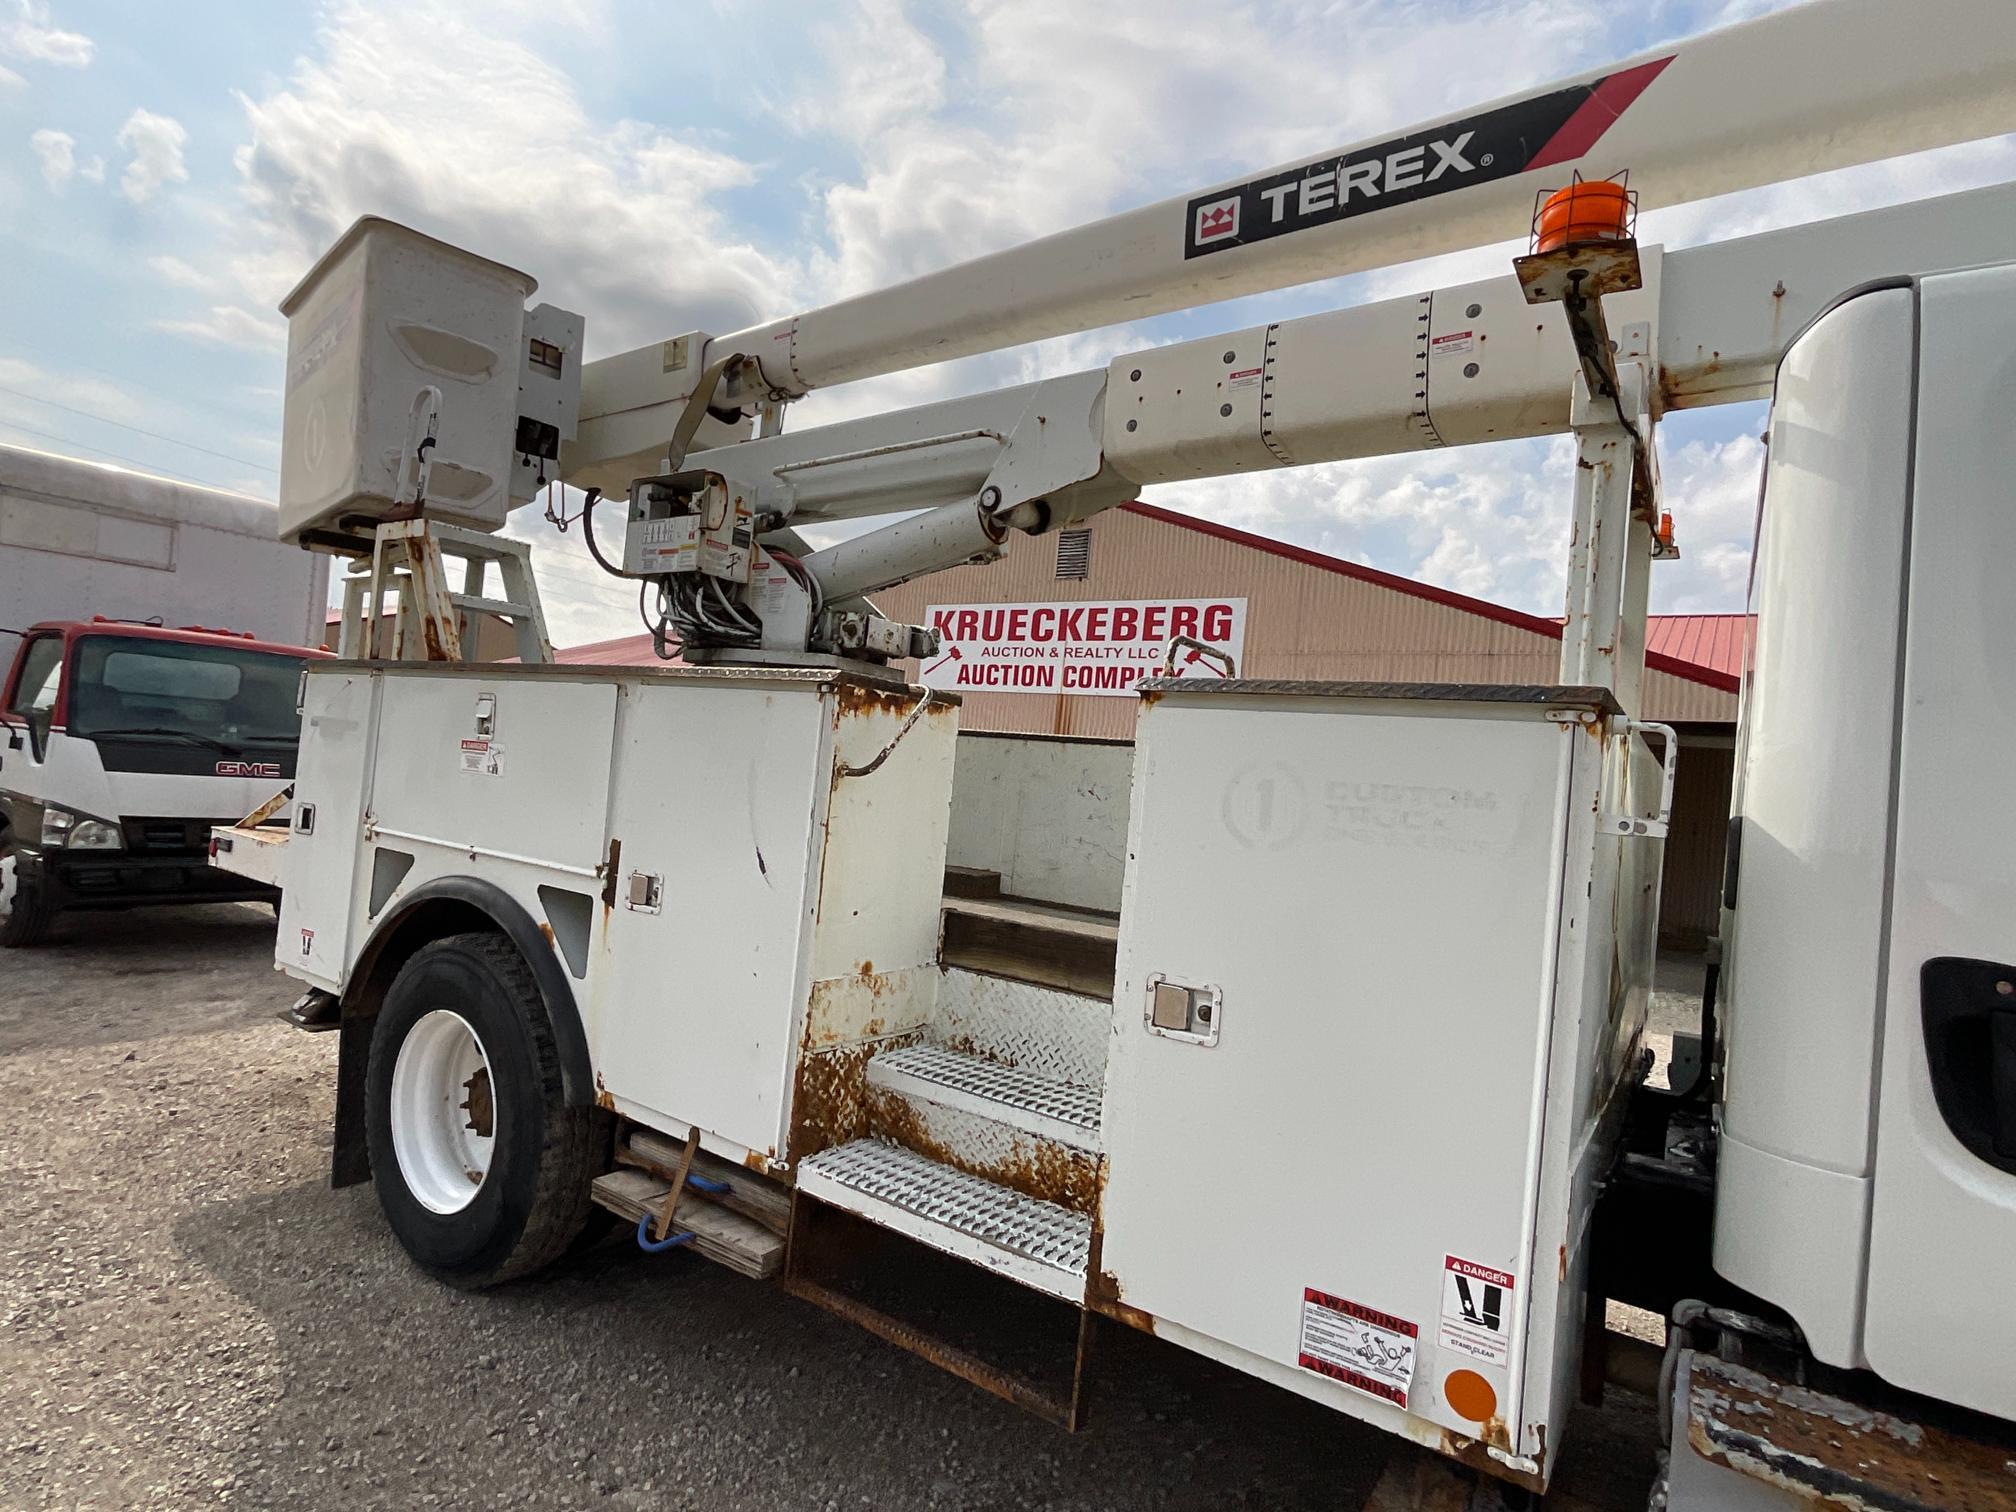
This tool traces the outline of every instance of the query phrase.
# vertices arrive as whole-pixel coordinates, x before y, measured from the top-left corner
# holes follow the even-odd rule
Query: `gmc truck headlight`
[[[41,835],[43,847],[88,850],[123,850],[123,839],[118,825],[104,821],[86,818],[60,808],[49,807],[44,810]]]
[[[70,830],[66,848],[74,850],[123,850],[123,840],[118,826],[101,820],[83,819],[76,822]]]

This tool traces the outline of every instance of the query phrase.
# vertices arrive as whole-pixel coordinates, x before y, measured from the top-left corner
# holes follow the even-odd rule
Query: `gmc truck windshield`
[[[79,642],[69,693],[68,732],[77,737],[161,738],[186,743],[229,746],[296,742],[300,728],[295,699],[302,659],[278,653],[112,636],[89,636]]]

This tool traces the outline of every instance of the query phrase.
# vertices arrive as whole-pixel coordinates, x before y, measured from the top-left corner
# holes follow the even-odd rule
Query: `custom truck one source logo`
[[[1234,187],[1215,189],[1188,202],[1184,257],[1208,254],[1583,157],[1672,59],[1668,57],[1392,140],[1312,162]]]
[[[215,763],[215,775],[230,777],[279,778],[283,775],[281,767],[276,763],[224,760]]]

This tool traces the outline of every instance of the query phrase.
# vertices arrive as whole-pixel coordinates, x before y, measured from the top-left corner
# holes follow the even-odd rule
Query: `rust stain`
[[[549,947],[557,948],[555,933],[549,921],[541,920],[537,926]]]
[[[909,689],[891,689],[845,679],[836,688],[836,712],[840,715],[881,712],[896,714],[907,714],[917,698]]]
[[[1032,1197],[1056,1203],[1077,1212],[1094,1212],[1100,1186],[1097,1157],[1044,1140],[1013,1136],[1004,1151],[994,1159],[979,1159],[964,1153],[936,1135],[916,1105],[898,1093],[864,1084],[863,1094],[870,1129],[940,1163],[992,1181]]]
[[[1511,1449],[1509,1431],[1502,1416],[1493,1414],[1482,1423],[1481,1437],[1486,1444],[1500,1449],[1509,1453]]]
[[[854,968],[857,974],[866,977],[871,977],[875,975],[874,965],[872,959],[864,959]],[[875,991],[880,991],[879,986]]]
[[[1544,1432],[1541,1436],[1541,1450],[1535,1457],[1541,1468],[1538,1473],[1514,1469],[1491,1455],[1489,1446],[1482,1440],[1464,1435],[1445,1428],[1440,1433],[1438,1446],[1439,1452],[1485,1475],[1523,1487],[1538,1495],[1546,1491]]]
[[[884,1039],[818,1049],[809,1048],[801,1055],[792,1097],[790,1132],[787,1142],[788,1157],[794,1162],[825,1149],[866,1136],[870,1129],[865,1071],[867,1061],[881,1049],[906,1048],[921,1041],[921,1033],[913,1032]]]
[[[774,1148],[761,1152],[752,1150],[745,1153],[742,1159],[742,1164],[751,1171],[768,1176],[774,1160]]]
[[[1558,1281],[1566,1282],[1568,1275],[1568,1258],[1567,1247],[1565,1243],[1559,1247],[1558,1272]]]
[[[1085,1304],[1091,1310],[1153,1336],[1157,1321],[1153,1315],[1124,1301],[1120,1282],[1115,1274],[1103,1268],[1103,1229],[1095,1227],[1091,1238]]]
[[[595,1098],[595,1104],[598,1108],[611,1112],[615,1112],[615,1102],[612,1094],[599,1086]]]
[[[1800,1387],[1721,1360],[1696,1355],[1688,1384],[1688,1444],[1702,1457],[1791,1493],[1801,1502],[1827,1508],[1984,1509],[2016,1505],[2016,1463],[2005,1449],[1922,1423],[1905,1420],[1817,1390]]]
[[[906,992],[912,975],[864,972],[860,975],[822,979],[813,984],[801,1047],[808,1051],[850,1044],[866,1039],[884,1039],[920,1028],[924,1015],[920,1002]],[[865,986],[865,1000],[852,989]]]

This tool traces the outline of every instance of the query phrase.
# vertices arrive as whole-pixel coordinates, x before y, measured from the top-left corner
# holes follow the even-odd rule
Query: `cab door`
[[[48,798],[46,769],[52,728],[57,708],[65,638],[59,630],[30,634],[21,647],[5,687],[5,728],[0,737],[0,816],[8,841],[32,848],[39,845],[42,803]]]

